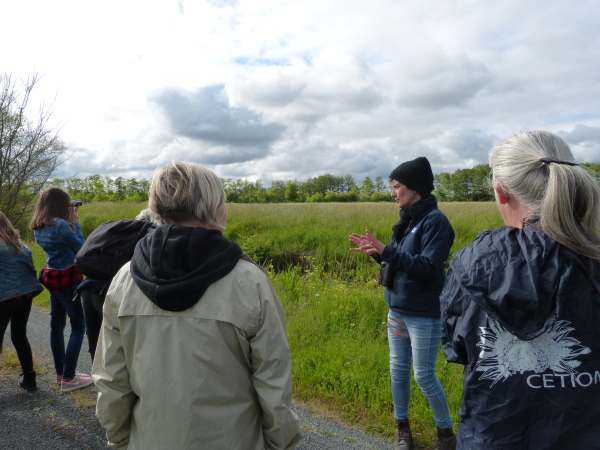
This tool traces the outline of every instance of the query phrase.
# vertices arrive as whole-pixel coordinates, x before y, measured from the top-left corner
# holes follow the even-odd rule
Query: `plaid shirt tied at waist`
[[[14,300],[25,300],[32,299],[40,293],[40,291],[34,291],[27,294],[22,295],[20,296],[14,297]]]
[[[52,293],[58,293],[65,290],[74,284],[78,284],[83,281],[83,277],[75,265],[73,265],[64,270],[47,269],[46,266],[39,272],[39,282],[46,287],[47,290]]]

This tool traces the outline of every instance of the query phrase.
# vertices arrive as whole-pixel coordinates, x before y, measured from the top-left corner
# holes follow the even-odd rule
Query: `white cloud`
[[[11,36],[20,36],[0,53],[1,69],[22,78],[35,69],[44,75],[33,95],[30,113],[34,115],[38,104],[55,100],[53,124],[63,123],[61,134],[73,154],[57,175],[88,174],[150,176],[155,166],[172,158],[186,158],[206,164],[221,176],[271,180],[309,177],[325,173],[386,177],[400,162],[421,155],[429,157],[436,172],[487,162],[487,153],[495,141],[521,129],[539,128],[562,133],[580,161],[599,161],[600,35],[596,20],[600,7],[597,1],[583,0],[574,7],[568,3],[543,1],[482,3],[473,0],[416,2],[377,0],[367,3],[300,1],[235,0],[107,1],[99,5],[63,0],[52,2],[25,0],[3,5],[3,43]]]

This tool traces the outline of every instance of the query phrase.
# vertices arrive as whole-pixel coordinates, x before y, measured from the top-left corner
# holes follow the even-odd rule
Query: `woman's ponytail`
[[[541,227],[547,235],[580,255],[600,261],[600,190],[594,178],[575,163],[568,145],[560,136],[544,131],[522,131],[498,143],[491,152],[489,159],[494,180],[498,180],[504,188],[521,204],[528,209],[532,218],[539,219]]]

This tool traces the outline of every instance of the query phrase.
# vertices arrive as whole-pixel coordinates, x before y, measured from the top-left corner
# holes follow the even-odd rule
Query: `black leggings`
[[[1,346],[5,332],[10,321],[11,327],[11,340],[15,348],[21,366],[24,373],[28,373],[34,371],[33,364],[32,351],[26,333],[26,328],[32,305],[32,299],[11,299],[0,301],[0,346]]]
[[[93,362],[101,327],[103,318],[103,307],[105,299],[105,295],[99,295],[93,292],[92,289],[82,289],[80,292],[81,301],[84,313],[90,354],[92,361]]]

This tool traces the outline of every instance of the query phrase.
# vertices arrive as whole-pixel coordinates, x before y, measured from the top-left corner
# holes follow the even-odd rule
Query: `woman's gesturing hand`
[[[359,251],[367,255],[372,255],[377,253],[381,255],[386,245],[379,241],[367,230],[365,231],[366,235],[365,236],[355,233],[351,234],[349,240],[353,244],[357,245],[357,248],[351,248],[350,251]]]

